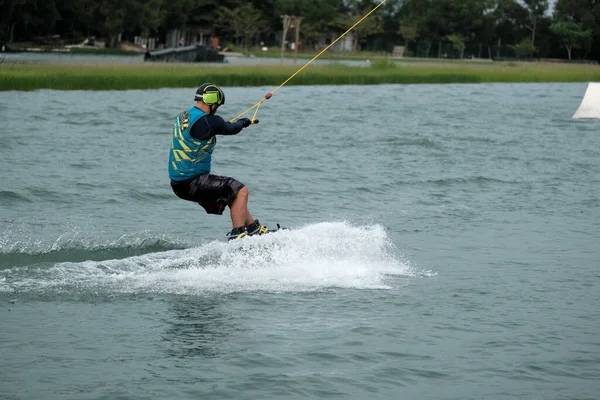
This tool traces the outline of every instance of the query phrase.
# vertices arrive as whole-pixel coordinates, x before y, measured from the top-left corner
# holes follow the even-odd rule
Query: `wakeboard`
[[[282,227],[278,222],[276,225],[276,229],[268,229],[267,232],[259,234],[250,235],[244,234],[240,236],[235,237],[228,234],[225,236],[228,236],[228,240],[238,240],[246,237],[255,236],[259,236],[280,231],[281,230],[286,230],[287,228]]]

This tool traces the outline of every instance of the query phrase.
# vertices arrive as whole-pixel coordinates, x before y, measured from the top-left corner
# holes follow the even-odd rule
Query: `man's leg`
[[[248,190],[246,186],[245,186],[239,190],[235,198],[230,207],[231,218],[232,222],[232,227],[234,228],[246,226],[252,224],[254,220],[247,207],[248,199]]]
[[[270,232],[266,226],[261,226],[259,222],[253,218],[247,208],[248,196],[248,190],[245,186],[239,190],[230,206],[232,224],[233,228],[232,232],[230,234],[230,239],[238,237],[243,234],[252,235],[258,234],[260,235]]]

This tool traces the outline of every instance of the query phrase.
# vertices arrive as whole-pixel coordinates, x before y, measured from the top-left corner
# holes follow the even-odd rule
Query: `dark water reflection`
[[[229,337],[241,331],[240,326],[233,321],[232,317],[223,306],[224,301],[218,297],[214,298],[181,297],[172,299],[169,309],[170,317],[163,322],[168,326],[161,338],[168,355],[179,358],[193,358],[197,357],[212,358],[219,356],[223,351]]]

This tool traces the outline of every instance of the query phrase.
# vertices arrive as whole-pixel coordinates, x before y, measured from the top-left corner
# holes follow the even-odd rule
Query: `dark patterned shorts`
[[[171,185],[174,192],[179,198],[190,201],[196,202],[202,206],[208,214],[214,214],[221,215],[226,206],[230,206],[240,189],[246,186],[233,178],[208,174],[203,174],[184,181],[171,181]]]

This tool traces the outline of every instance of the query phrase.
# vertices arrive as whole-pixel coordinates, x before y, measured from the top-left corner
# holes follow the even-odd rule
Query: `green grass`
[[[251,66],[245,67],[199,66],[186,64],[168,65],[147,64],[141,65],[48,65],[11,64],[5,63],[0,66],[0,90],[26,90],[47,89],[70,90],[106,90],[149,89],[167,87],[194,87],[205,81],[211,81],[223,86],[278,86],[297,70],[298,66]],[[389,66],[384,62],[377,62],[371,68],[351,67],[344,65],[310,66],[292,80],[289,85],[383,84],[392,83],[414,84],[423,83],[471,83],[494,82],[577,82],[600,81],[600,66],[590,66],[530,63],[481,65],[468,64]]]
[[[361,60],[383,58],[389,57],[383,52],[334,52],[330,50],[319,56],[323,59],[348,60]],[[277,58],[281,58],[281,50],[274,47],[265,52],[260,49],[253,49],[243,52],[248,55],[252,55],[256,57]],[[296,56],[300,59],[311,59],[316,56],[319,52],[299,52]],[[288,49],[284,53],[284,58],[294,58],[295,56],[294,51]]]
[[[373,61],[390,59],[390,54],[385,52],[369,52],[365,51],[355,52],[334,52],[330,50],[320,56],[319,59],[323,59],[333,61],[363,61],[368,60]],[[446,59],[407,57],[392,59],[395,61],[406,63],[421,63],[425,61],[429,63],[441,63],[445,64],[450,63],[465,64],[476,63],[474,64],[493,63],[492,60],[479,59],[475,60],[465,59]],[[265,52],[256,48],[246,51],[242,51],[247,57],[251,55],[258,58],[281,58],[280,50],[274,47]],[[297,59],[308,60],[316,56],[319,52],[298,52]],[[295,56],[293,50],[286,50],[284,54],[284,58],[292,60]]]

